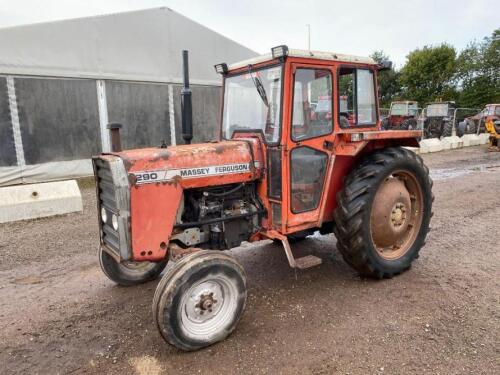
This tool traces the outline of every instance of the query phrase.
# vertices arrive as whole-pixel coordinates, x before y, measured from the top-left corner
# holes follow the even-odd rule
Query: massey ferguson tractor
[[[389,112],[389,116],[382,121],[382,128],[386,130],[413,130],[417,128],[417,120],[419,112],[418,103],[415,101],[397,101],[391,103]]]
[[[296,258],[290,243],[318,231],[323,234],[335,232],[337,249],[348,264],[362,276],[378,279],[389,278],[408,270],[424,245],[432,212],[432,183],[427,168],[420,157],[404,146],[418,146],[419,131],[380,131],[377,94],[377,71],[390,68],[390,63],[377,64],[373,59],[332,53],[290,50],[285,45],[272,48],[272,53],[232,65],[220,64],[215,67],[223,79],[220,127],[220,140],[192,145],[191,102],[187,73],[187,52],[184,56],[185,75],[182,97],[184,145],[127,150],[121,150],[118,124],[110,124],[112,151],[93,158],[97,187],[100,234],[99,260],[103,271],[115,283],[126,286],[135,285],[157,278],[169,264],[157,286],[152,305],[153,317],[160,333],[167,342],[183,350],[197,350],[224,339],[233,331],[243,313],[247,299],[247,283],[244,269],[226,250],[236,247],[245,241],[273,240],[281,244],[290,267],[301,270],[320,264],[322,260],[314,255]],[[327,96],[331,100],[332,116],[311,116],[312,104]],[[348,95],[353,115],[352,123],[339,113],[340,99]]]
[[[454,117],[454,111],[456,107],[455,102],[449,101],[444,102],[434,102],[428,104],[425,111],[424,130],[424,134],[425,138],[438,138],[450,136],[452,135],[455,120]]]

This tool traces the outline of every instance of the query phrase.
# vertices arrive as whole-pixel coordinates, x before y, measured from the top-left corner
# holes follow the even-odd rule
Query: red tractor
[[[156,279],[169,264],[157,287],[153,300],[153,316],[159,331],[167,342],[183,350],[196,350],[224,339],[234,330],[244,310],[247,299],[247,283],[244,269],[232,256],[222,251],[238,246],[244,241],[274,240],[281,243],[290,266],[303,269],[320,264],[321,259],[313,255],[296,258],[289,243],[318,231],[323,234],[334,232],[337,239],[337,248],[347,263],[361,275],[378,279],[389,278],[408,270],[424,245],[432,212],[432,181],[422,159],[403,146],[418,146],[419,131],[381,131],[377,98],[377,71],[390,68],[390,62],[378,64],[370,58],[329,53],[289,50],[285,45],[272,48],[272,53],[229,66],[220,63],[216,69],[223,77],[220,140],[206,143],[128,150],[121,150],[118,125],[110,125],[112,151],[93,158],[97,187],[100,233],[100,264],[105,274],[119,285],[133,285]],[[186,73],[183,94],[183,136],[188,144],[192,136],[190,91]],[[325,97],[331,101],[332,116],[315,119],[311,114],[313,104]],[[353,124],[340,114],[340,99],[346,95],[351,97]]]
[[[459,135],[466,134],[482,133],[486,130],[485,126],[486,122],[490,121],[494,122],[500,119],[500,104],[487,104],[484,109],[475,115],[466,118],[461,122],[459,124]]]
[[[419,112],[418,102],[414,101],[397,101],[391,103],[389,112],[389,116],[385,118],[382,122],[382,128],[386,130],[413,130],[417,128],[417,120]]]

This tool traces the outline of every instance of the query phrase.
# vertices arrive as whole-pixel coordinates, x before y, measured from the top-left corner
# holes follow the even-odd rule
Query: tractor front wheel
[[[102,270],[107,277],[114,282],[122,286],[132,286],[156,279],[162,272],[166,265],[167,261],[155,263],[156,262],[119,262],[106,252],[99,248],[99,262]]]
[[[182,350],[193,351],[210,345],[226,338],[235,328],[245,308],[247,294],[245,273],[241,265],[228,255],[218,251],[200,250],[184,257],[168,270],[158,285],[155,294],[152,307],[154,319],[163,338],[169,343]]]
[[[424,244],[432,214],[432,204],[433,200],[432,185],[428,170],[419,156],[409,150],[401,148],[389,148],[371,153],[346,178],[344,189],[338,193],[337,200],[338,205],[334,213],[336,225],[335,230],[338,248],[346,262],[363,276],[378,278],[387,278],[400,273],[409,268]]]

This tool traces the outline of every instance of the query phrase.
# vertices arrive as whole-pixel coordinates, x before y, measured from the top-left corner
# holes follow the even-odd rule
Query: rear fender
[[[323,214],[323,222],[333,221],[333,213],[337,205],[337,193],[343,189],[346,176],[348,176],[352,169],[357,166],[362,158],[375,150],[390,147],[419,147],[418,141],[414,138],[408,138],[394,138],[378,139],[355,142],[341,141],[335,145],[335,157],[333,169],[333,174],[328,189],[327,199]]]

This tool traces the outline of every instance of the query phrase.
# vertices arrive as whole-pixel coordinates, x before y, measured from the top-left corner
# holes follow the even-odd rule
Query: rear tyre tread
[[[432,191],[433,182],[429,175],[429,171],[421,157],[406,149],[397,147],[384,149],[373,153],[364,158],[345,180],[344,189],[337,194],[337,207],[334,212],[334,218],[335,222],[334,233],[337,239],[337,248],[346,262],[357,271],[360,275],[379,279],[392,277],[410,268],[412,260],[418,257],[418,252],[425,242],[429,221],[432,214],[432,202],[434,198]],[[377,177],[386,172],[389,166],[402,159],[408,160],[421,169],[427,180],[426,182],[430,196],[424,194],[424,209],[426,207],[425,200],[429,199],[429,211],[424,215],[421,230],[415,242],[420,241],[408,262],[397,270],[385,267],[381,267],[380,263],[373,260],[373,256],[369,256],[369,250],[364,235],[367,229],[364,229],[366,213],[371,210],[370,203],[370,198],[376,191],[378,187],[376,183]]]

